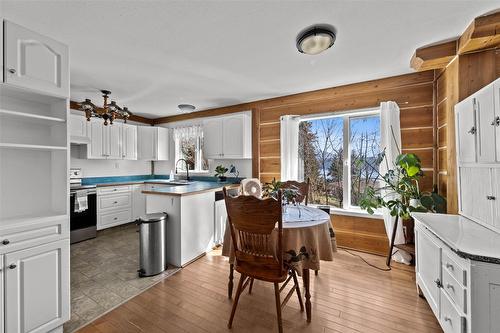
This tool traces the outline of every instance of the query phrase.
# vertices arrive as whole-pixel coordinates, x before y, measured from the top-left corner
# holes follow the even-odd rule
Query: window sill
[[[379,219],[383,219],[383,215],[379,212],[375,212],[374,214],[370,214],[367,212],[363,210],[354,208],[348,209],[344,209],[331,206],[330,207],[330,215],[340,215],[358,217],[366,218]],[[309,206],[316,207],[319,205],[314,205],[310,204]]]

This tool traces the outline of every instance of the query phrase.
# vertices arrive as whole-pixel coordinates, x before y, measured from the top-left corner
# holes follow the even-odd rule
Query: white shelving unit
[[[39,94],[21,91],[2,85],[0,91],[0,185],[0,224],[5,227],[19,221],[24,216],[54,216],[67,215],[68,185],[67,176],[68,159],[67,100],[62,98],[45,96],[41,99]]]

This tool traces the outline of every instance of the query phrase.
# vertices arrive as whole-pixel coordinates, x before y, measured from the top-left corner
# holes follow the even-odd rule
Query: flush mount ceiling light
[[[334,43],[336,39],[335,29],[329,25],[321,24],[323,25],[315,25],[307,28],[301,31],[298,35],[296,41],[296,46],[299,52],[311,55],[315,55],[320,53],[326,50],[331,47]]]
[[[194,105],[186,104],[179,104],[178,107],[179,111],[183,113],[187,113],[191,112],[195,110],[195,106]]]

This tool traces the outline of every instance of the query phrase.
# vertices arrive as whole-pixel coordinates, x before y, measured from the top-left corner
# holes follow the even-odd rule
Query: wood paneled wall
[[[275,178],[280,179],[280,116],[285,115],[303,115],[346,111],[379,106],[381,102],[391,100],[397,102],[401,110],[402,146],[403,152],[410,152],[418,154],[422,160],[425,171],[425,177],[421,187],[426,190],[431,190],[435,181],[435,158],[436,136],[434,122],[434,71],[425,71],[314,91],[193,113],[157,119],[156,123],[170,122],[237,112],[251,109],[253,117],[253,175],[263,182],[268,182]],[[332,223],[337,233],[338,245],[378,254],[385,254],[389,248],[383,220],[378,219],[337,215],[332,215]]]
[[[256,141],[258,153],[254,156],[256,169],[253,174],[264,182],[268,182],[274,178],[280,179],[280,116],[285,115],[303,115],[346,111],[379,106],[382,101],[392,100],[397,102],[401,110],[401,124],[402,146],[403,152],[410,152],[418,154],[422,159],[425,170],[423,186],[424,190],[431,190],[434,183],[434,154],[435,142],[433,92],[434,71],[427,71],[332,88],[304,94],[303,98],[282,98],[278,101],[255,106],[260,117]]]
[[[437,148],[438,191],[447,198],[448,208],[448,213],[458,213],[458,207],[455,129],[454,105],[493,81],[500,76],[500,50],[491,49],[484,51],[457,56],[443,71],[437,72],[435,88],[436,103],[435,107],[436,111]]]

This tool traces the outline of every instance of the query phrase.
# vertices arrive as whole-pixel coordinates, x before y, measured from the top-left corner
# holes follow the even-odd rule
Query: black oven
[[[87,193],[88,208],[82,211],[78,211],[75,209],[76,193],[75,189],[70,191],[70,240],[71,244],[96,237],[97,215],[97,197],[95,189],[84,189]]]

